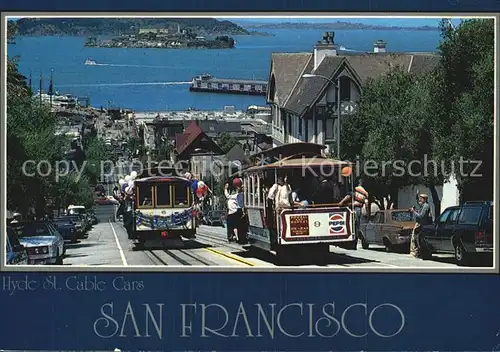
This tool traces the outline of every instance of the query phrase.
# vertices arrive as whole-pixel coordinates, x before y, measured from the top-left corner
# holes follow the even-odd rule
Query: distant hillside
[[[427,30],[431,31],[438,30],[438,27],[425,26],[417,27],[388,26],[376,25],[368,25],[364,24],[338,21],[337,22],[323,23],[294,23],[290,22],[276,23],[260,23],[244,24],[244,27],[248,29],[318,29],[325,30],[348,29],[356,29],[379,30]]]
[[[55,19],[37,18],[26,18],[17,21],[17,35],[36,36],[60,36],[64,35],[69,36],[75,36],[120,35],[137,33],[142,28],[171,28],[175,30],[179,25],[181,29],[186,29],[204,36],[213,35],[251,35],[248,31],[234,23],[226,20],[222,21],[211,18],[104,18],[59,18]]]

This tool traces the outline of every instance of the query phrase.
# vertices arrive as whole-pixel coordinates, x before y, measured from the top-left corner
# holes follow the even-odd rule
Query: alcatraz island
[[[149,48],[168,49],[191,48],[216,49],[225,49],[234,48],[235,44],[234,39],[226,35],[216,36],[211,38],[207,38],[189,29],[182,28],[180,24],[177,24],[176,28],[168,27],[170,28],[142,28],[135,34],[130,34],[118,36],[107,40],[99,40],[95,37],[88,37],[85,44],[86,47],[107,48]]]
[[[82,36],[87,38],[85,46],[89,47],[118,48],[200,48],[217,49],[234,48],[235,40],[230,36],[261,35],[265,34],[254,31],[250,31],[228,20],[219,20],[211,18],[69,18],[23,18],[16,21],[8,21],[8,29],[12,39],[16,36]]]

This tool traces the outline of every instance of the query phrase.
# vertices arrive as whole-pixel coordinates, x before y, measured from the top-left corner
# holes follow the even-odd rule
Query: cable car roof
[[[312,143],[308,143],[300,142],[298,143],[291,143],[280,146],[262,151],[249,156],[250,160],[254,160],[259,159],[263,157],[267,158],[280,157],[288,157],[294,155],[298,153],[306,153],[321,156],[322,151],[327,147],[319,144]]]
[[[156,182],[175,182],[179,181],[187,183],[190,183],[191,181],[183,177],[173,176],[149,176],[151,177],[147,177],[139,179],[133,180],[137,183]]]
[[[272,163],[265,165],[254,166],[242,171],[245,173],[271,169],[294,168],[306,168],[329,167],[337,167],[350,166],[352,167],[353,163],[346,161],[337,160],[319,156],[311,157],[306,157],[304,156],[299,158],[295,156],[291,156],[290,158],[286,158],[282,160]]]

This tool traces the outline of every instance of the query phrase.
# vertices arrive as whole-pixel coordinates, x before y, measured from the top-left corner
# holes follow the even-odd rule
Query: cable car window
[[[186,206],[186,208],[189,204],[189,200],[188,196],[189,190],[189,185],[182,183],[176,183],[172,186],[174,190],[174,206]]]
[[[170,185],[169,183],[165,183],[163,184],[158,184],[156,187],[156,202],[157,206],[171,206],[171,194]]]
[[[137,191],[137,201],[138,207],[152,207],[153,205],[153,187],[150,185],[136,185]]]

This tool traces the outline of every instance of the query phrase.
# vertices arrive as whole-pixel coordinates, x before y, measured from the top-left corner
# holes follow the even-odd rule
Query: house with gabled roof
[[[325,32],[323,38],[314,47],[312,53],[272,53],[268,83],[267,102],[272,108],[272,134],[274,146],[290,143],[307,142],[327,145],[326,153],[337,143],[339,115],[341,121],[356,112],[364,84],[369,79],[384,74],[397,67],[411,73],[419,74],[434,68],[440,60],[436,53],[391,53],[386,51],[386,42],[376,40],[373,53],[354,53],[343,50],[334,43],[334,32]]]
[[[177,160],[186,160],[195,155],[215,155],[224,154],[220,147],[210,137],[205,134],[196,121],[192,121],[186,128],[183,133],[179,133],[176,135],[175,148]]]

